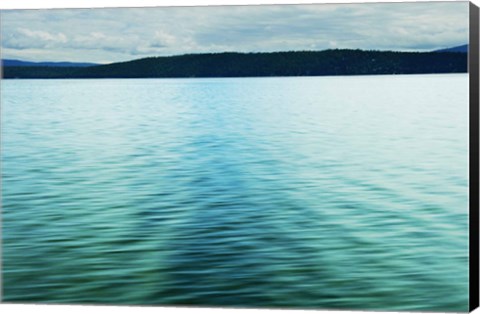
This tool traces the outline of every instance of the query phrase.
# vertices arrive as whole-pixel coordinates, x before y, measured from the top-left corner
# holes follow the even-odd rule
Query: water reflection
[[[468,281],[467,212],[468,89],[466,75],[247,79],[6,81],[2,83],[3,277],[5,302],[221,305],[225,306],[456,311],[467,310]]]

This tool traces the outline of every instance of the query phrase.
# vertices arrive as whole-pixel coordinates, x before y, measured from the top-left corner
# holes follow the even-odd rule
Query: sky
[[[1,10],[0,17],[2,58],[32,61],[64,61],[106,63],[124,61],[152,56],[164,56],[191,53],[222,52],[227,51],[250,52],[290,51],[295,50],[321,50],[338,48],[410,51],[426,51],[461,45],[468,43],[468,2],[424,2],[410,3],[399,3],[283,5],[134,8],[22,10]]]

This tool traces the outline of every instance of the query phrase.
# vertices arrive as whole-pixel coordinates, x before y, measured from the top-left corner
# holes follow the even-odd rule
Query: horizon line
[[[252,51],[248,52],[236,51],[203,52],[184,53],[168,55],[147,56],[143,57],[125,60],[102,63],[86,61],[68,61],[64,60],[58,61],[51,61],[47,60],[41,61],[32,61],[23,59],[9,58],[1,58],[2,66],[4,60],[25,62],[34,63],[71,63],[75,64],[84,63],[92,64],[92,66],[99,65],[106,65],[118,63],[123,63],[152,58],[164,58],[197,55],[231,54],[267,54],[284,53],[307,52],[320,52],[342,50],[353,51],[384,52],[409,53],[421,53],[444,52],[448,53],[448,51],[441,51],[444,50],[465,46],[469,46],[469,43],[432,50],[423,51],[415,50],[393,50],[389,49],[385,50],[377,49],[348,48],[330,48],[319,50],[292,50],[270,51]]]

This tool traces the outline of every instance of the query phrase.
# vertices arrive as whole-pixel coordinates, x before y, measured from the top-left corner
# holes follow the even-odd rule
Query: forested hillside
[[[467,54],[447,52],[403,52],[348,50],[327,50],[323,51],[306,51],[263,53],[229,53],[193,54],[164,57],[153,57],[125,62],[87,67],[29,67],[7,66],[3,67],[3,78],[175,78],[198,77],[251,77],[274,76],[311,76],[344,75],[403,74],[446,73],[456,73],[467,72]]]

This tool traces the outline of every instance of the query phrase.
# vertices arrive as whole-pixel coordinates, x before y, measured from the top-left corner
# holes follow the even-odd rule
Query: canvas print
[[[222,6],[79,9],[1,10],[1,85],[2,301],[12,303],[158,305],[259,308],[463,312],[469,310],[469,2],[463,2]]]

